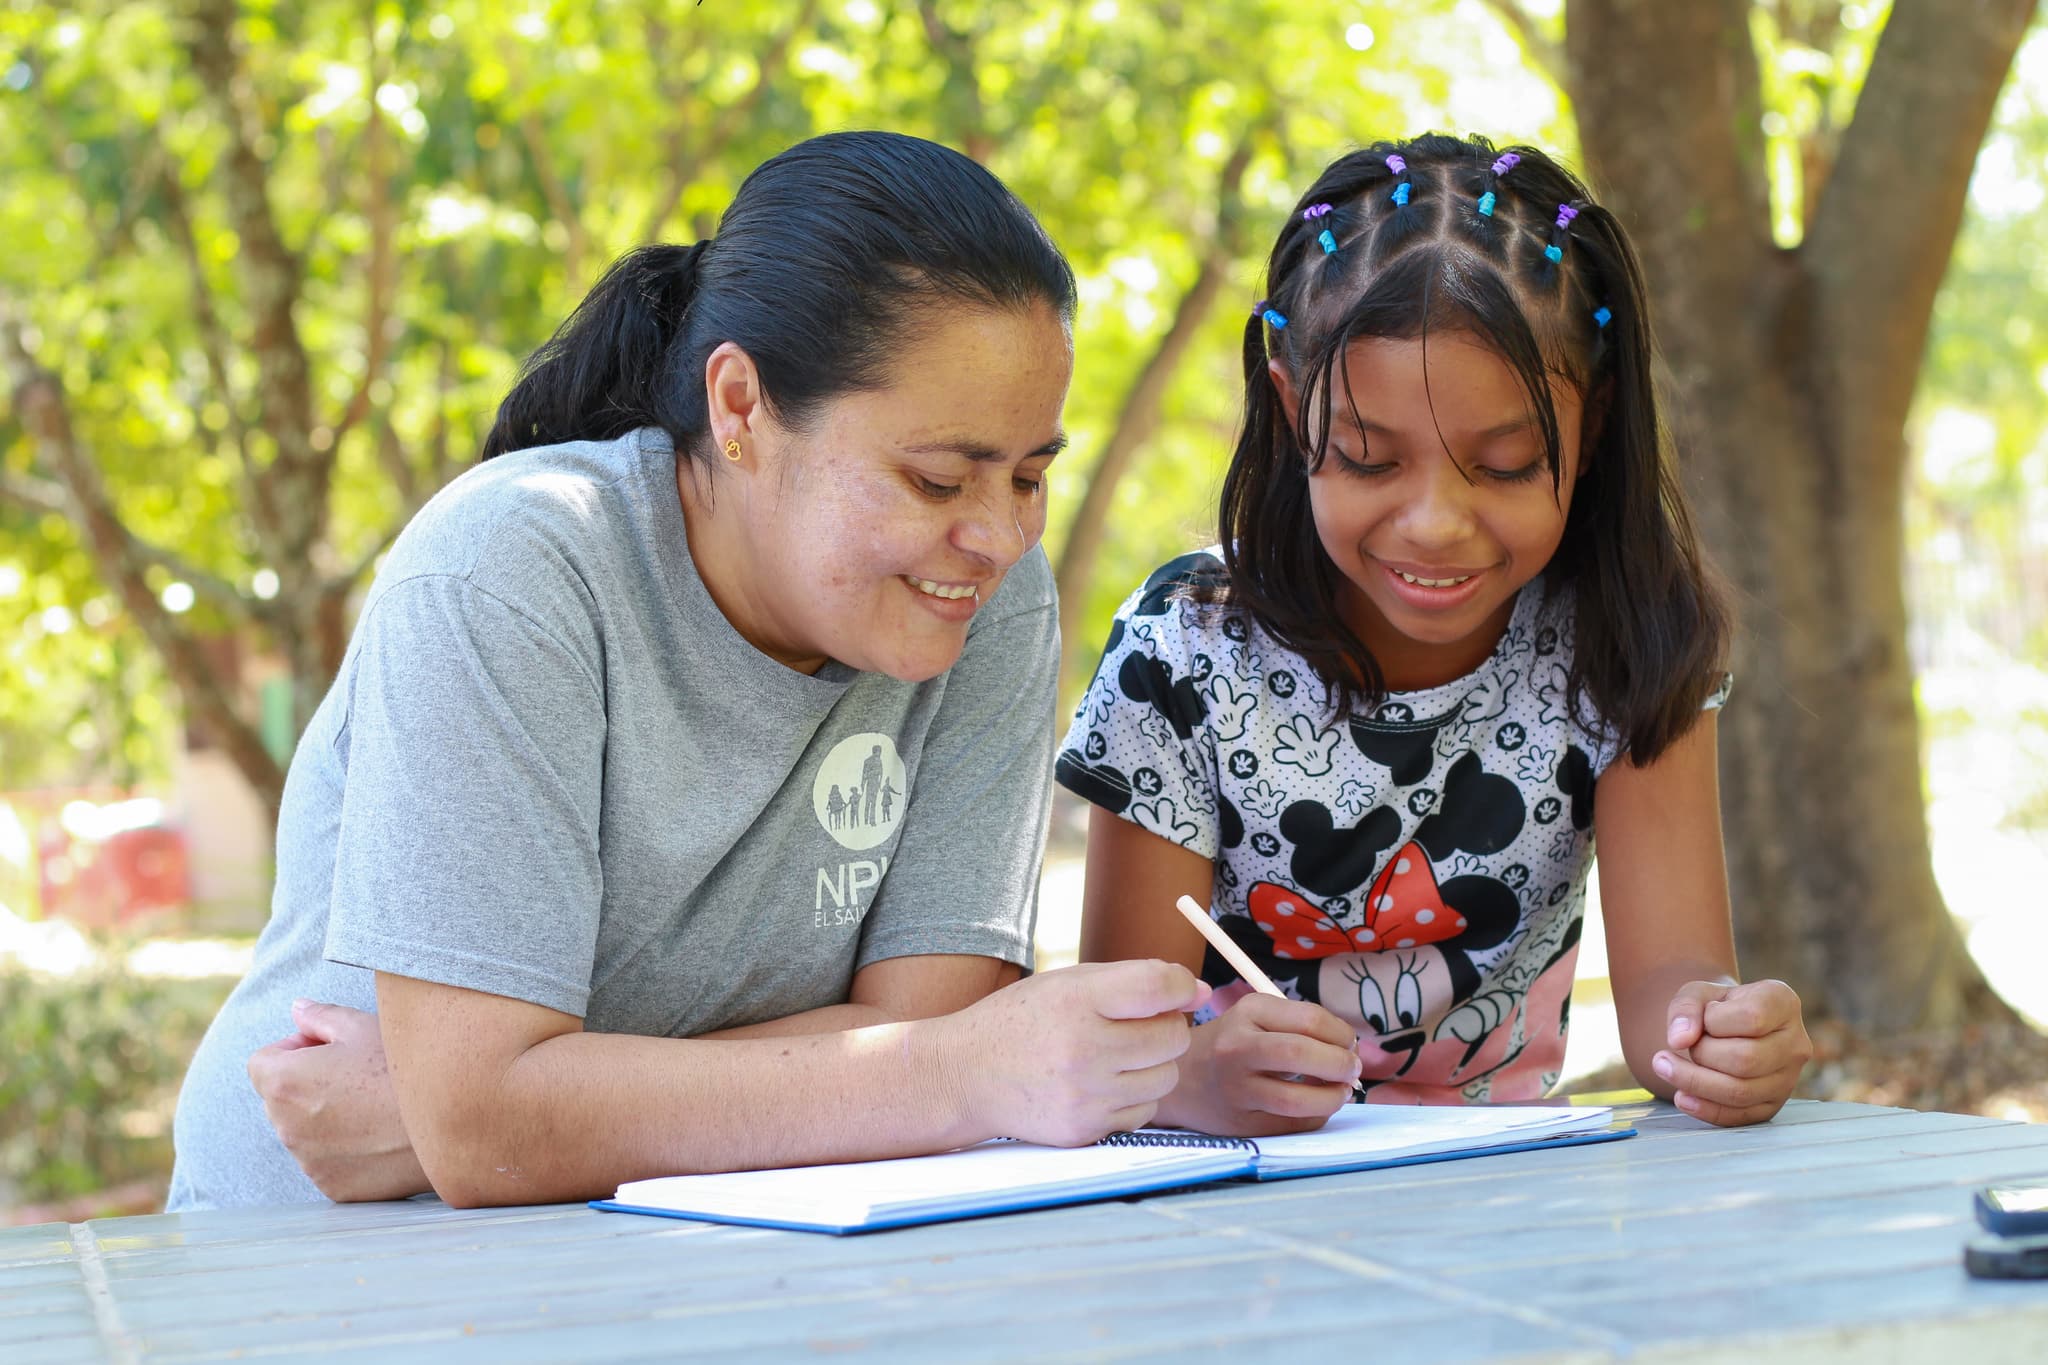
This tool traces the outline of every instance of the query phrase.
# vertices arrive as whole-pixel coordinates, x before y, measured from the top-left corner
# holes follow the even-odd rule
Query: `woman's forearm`
[[[405,1128],[436,1191],[457,1206],[553,1202],[610,1195],[622,1182],[663,1175],[882,1158],[938,1151],[999,1135],[1070,1146],[1148,1121],[1177,1078],[1174,1063],[1188,1045],[1185,1011],[1198,1007],[1208,992],[1185,968],[1156,961],[1087,965],[1031,978],[943,1016],[795,1036],[683,1040],[585,1032],[574,1017],[516,1000],[390,975],[378,975],[379,1021]]]
[[[874,1006],[858,1004],[840,1004],[807,1011],[798,1014],[747,1025],[712,1031],[696,1036],[702,1040],[729,1040],[791,1037],[851,1030],[900,1021],[890,1011]]]
[[[942,1019],[778,1038],[676,1040],[577,1032],[550,1038],[523,1052],[506,1071],[484,1109],[421,1138],[422,1158],[442,1197],[458,1205],[545,1203],[608,1196],[623,1181],[665,1175],[887,1157],[940,1150],[994,1135],[975,1127]]]

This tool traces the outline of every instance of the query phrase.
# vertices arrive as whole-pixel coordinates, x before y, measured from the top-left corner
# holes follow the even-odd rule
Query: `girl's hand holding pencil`
[[[1209,1023],[1193,1030],[1175,1091],[1162,1100],[1154,1122],[1222,1135],[1255,1137],[1316,1129],[1354,1096],[1361,1065],[1352,1027],[1322,1006],[1286,998],[1198,904],[1182,896],[1178,908],[1254,990]]]

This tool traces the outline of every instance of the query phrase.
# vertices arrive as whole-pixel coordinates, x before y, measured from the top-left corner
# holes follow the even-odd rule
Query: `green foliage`
[[[1253,139],[1247,232],[1225,299],[1177,381],[1143,469],[1118,498],[1116,529],[1090,589],[1089,635],[1099,638],[1111,605],[1149,565],[1201,538],[1235,406],[1237,308],[1250,303],[1261,249],[1314,169],[1355,141],[1445,124],[1569,145],[1564,106],[1487,14],[1462,5],[1228,0],[1223,5],[865,0],[773,0],[745,5],[662,0],[524,5],[243,1],[234,26],[238,100],[267,184],[266,202],[304,282],[293,316],[310,365],[319,449],[332,442],[337,462],[316,569],[332,574],[368,559],[418,500],[466,463],[520,359],[545,337],[609,259],[645,238],[704,236],[748,169],[794,141],[833,127],[886,125],[982,154],[1042,216],[1084,277],[1069,455],[1056,483],[1053,552],[1093,460],[1214,232],[1219,171],[1241,139]],[[200,637],[232,635],[243,652],[284,645],[263,605],[284,566],[265,562],[245,479],[276,459],[277,434],[262,389],[242,215],[223,174],[234,145],[188,49],[200,3],[12,4],[0,15],[0,294],[16,300],[127,525],[240,595],[227,603],[200,596],[180,622]],[[0,786],[160,773],[178,733],[166,707],[104,701],[165,695],[164,676],[70,523],[0,496],[0,630],[10,663],[0,684]],[[0,467],[43,476],[17,414],[0,414]]]
[[[165,1176],[170,1164],[170,1119],[179,1080],[201,1035],[232,983],[213,979],[188,980],[142,977],[109,966],[66,977],[43,976],[0,962],[0,1034],[9,1060],[0,1070],[0,1191],[26,1201],[64,1198],[128,1180]]]
[[[2048,662],[2048,452],[2048,263],[2048,88],[2048,16],[2042,17],[2022,47],[1973,176],[1970,207],[1936,308],[1913,421],[1920,454],[1908,509],[1907,543],[1915,561],[1914,625],[1934,666],[1962,664],[1951,652],[1979,641],[2040,668]]]
[[[1990,417],[1995,435],[1985,461],[1975,468],[1929,470],[1938,498],[2019,506],[2023,488],[2048,486],[2048,311],[2039,305],[2048,298],[2048,216],[2041,211],[2048,198],[2048,17],[2043,17],[2021,49],[1972,180],[1971,212],[1964,224],[1936,312],[1920,401],[1921,410],[1960,406]]]

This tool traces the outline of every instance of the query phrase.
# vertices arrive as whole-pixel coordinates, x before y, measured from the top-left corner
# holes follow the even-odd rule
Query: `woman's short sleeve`
[[[604,885],[598,852],[606,712],[591,670],[592,643],[564,641],[513,606],[458,576],[426,575],[398,582],[373,600],[344,669],[347,716],[335,740],[348,773],[339,816],[325,955],[331,961],[520,999],[581,1017],[587,1004]]]
[[[976,626],[959,660],[944,677],[944,696],[917,759],[916,785],[891,865],[863,925],[858,964],[918,954],[967,954],[1030,966],[1039,875],[1047,834],[1059,650],[1058,617],[1050,567],[1036,551],[1015,567],[989,608],[1004,613]]]

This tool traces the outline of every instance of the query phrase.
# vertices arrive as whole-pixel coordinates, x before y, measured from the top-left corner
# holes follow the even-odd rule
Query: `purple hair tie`
[[[1385,158],[1385,162],[1390,171],[1396,175],[1405,175],[1407,167],[1404,158],[1397,154],[1390,154]]]
[[[1515,167],[1522,158],[1517,154],[1509,152],[1502,154],[1492,165],[1492,172],[1496,177],[1505,175]]]
[[[1579,215],[1580,210],[1566,203],[1560,203],[1558,207],[1558,215],[1556,221],[1556,227],[1560,229],[1568,229],[1573,220]]]
[[[1313,205],[1303,211],[1304,220],[1311,221],[1327,215],[1334,209],[1332,204],[1326,202]]]

